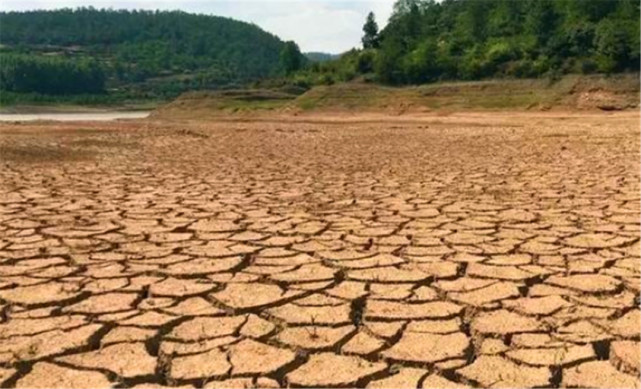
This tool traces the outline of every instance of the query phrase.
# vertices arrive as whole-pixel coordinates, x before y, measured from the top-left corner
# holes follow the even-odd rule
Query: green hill
[[[609,74],[639,71],[640,57],[639,0],[397,0],[387,24],[379,32],[374,13],[369,14],[363,27],[363,50],[351,50],[335,60],[316,63],[295,75],[296,83],[311,85],[328,84],[362,78],[366,80],[391,85],[417,85],[442,81],[459,81],[522,78],[548,78],[553,80],[567,74]]]
[[[279,72],[279,54],[285,44],[279,38],[262,30],[255,25],[217,16],[199,15],[182,12],[103,10],[81,8],[48,11],[0,12],[0,53],[3,65],[0,72],[0,90],[7,92],[54,94],[95,93],[102,90],[117,94],[145,98],[171,97],[185,90],[204,89],[218,89],[274,75]]]
[[[527,78],[540,76],[545,73],[609,73],[639,70],[639,0],[483,0],[452,0],[440,2],[429,0],[398,0],[395,5],[390,21],[380,33],[375,41],[379,51],[374,68],[380,80],[390,83],[422,83],[442,79],[459,79],[468,80],[502,76]]]

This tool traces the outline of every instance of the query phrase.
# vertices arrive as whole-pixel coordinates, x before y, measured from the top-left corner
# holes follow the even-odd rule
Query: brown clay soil
[[[451,387],[584,387],[639,388],[640,291],[639,114],[634,112],[611,114],[494,113],[423,117],[276,118],[258,121],[156,121],[0,124],[0,386],[7,387],[296,387],[446,388]]]

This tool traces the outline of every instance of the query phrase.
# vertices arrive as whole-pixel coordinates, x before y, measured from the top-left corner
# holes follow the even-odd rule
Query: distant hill
[[[309,61],[314,62],[324,62],[329,61],[340,58],[341,54],[333,54],[321,52],[307,52],[303,54]]]
[[[38,68],[37,76],[45,81],[62,72],[72,82],[92,78],[97,84],[85,92],[91,93],[100,88],[101,79],[106,89],[143,95],[147,97],[175,95],[185,90],[224,87],[274,75],[279,72],[279,54],[285,44],[276,36],[264,31],[255,25],[223,17],[189,14],[184,12],[105,10],[82,8],[47,11],[0,12],[0,53],[5,63],[10,63],[23,69]],[[40,83],[10,79],[21,75],[9,66],[0,72],[0,89],[24,92],[48,92],[36,89]],[[77,76],[85,73],[93,77]],[[49,88],[60,90],[56,85]]]

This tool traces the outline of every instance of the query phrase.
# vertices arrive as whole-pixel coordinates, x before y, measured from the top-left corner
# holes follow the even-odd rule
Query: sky
[[[317,51],[338,54],[360,45],[363,24],[368,13],[373,10],[380,28],[384,26],[391,13],[394,0],[211,0],[0,0],[0,11],[15,11],[39,9],[51,9],[69,7],[92,6],[96,8],[131,9],[145,9],[182,10],[187,12],[208,14],[228,17],[253,23],[285,40],[294,40],[304,52]]]

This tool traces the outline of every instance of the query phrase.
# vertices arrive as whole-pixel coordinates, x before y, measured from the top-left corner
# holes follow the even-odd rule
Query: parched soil
[[[450,387],[639,387],[640,293],[639,112],[597,115],[497,113],[395,118],[375,116],[280,118],[257,121],[155,121],[0,124],[0,386],[5,387],[295,387],[445,388]]]

